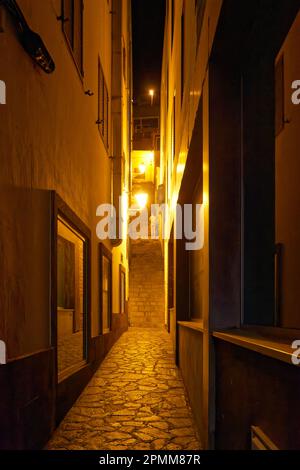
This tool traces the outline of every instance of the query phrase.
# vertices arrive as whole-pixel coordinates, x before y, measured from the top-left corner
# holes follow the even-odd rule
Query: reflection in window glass
[[[112,303],[112,256],[110,252],[104,245],[100,244],[100,257],[99,261],[100,273],[100,290],[99,294],[100,298],[100,324],[103,330],[99,333],[108,333],[111,329]]]
[[[85,259],[85,246],[86,242],[84,238],[66,223],[62,220],[58,218],[57,249],[57,338],[58,372],[59,374],[73,366],[80,363],[85,359],[86,344],[85,333],[85,303],[84,299],[85,295],[84,291],[85,281],[84,283],[85,271],[84,267]]]
[[[125,309],[126,293],[126,277],[125,273],[121,267],[120,276],[120,313],[125,313]]]
[[[110,263],[108,259],[104,256],[103,255],[102,262],[102,304],[103,326],[103,331],[106,332],[110,330],[110,317],[109,294],[110,296],[109,287],[110,265]]]

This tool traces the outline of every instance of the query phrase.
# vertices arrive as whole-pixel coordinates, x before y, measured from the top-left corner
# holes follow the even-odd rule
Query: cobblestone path
[[[199,450],[200,446],[180,375],[174,363],[174,354],[169,336],[164,330],[131,328],[117,342],[75,404],[54,434],[47,447],[49,451],[53,449],[129,450],[141,449],[146,450]]]

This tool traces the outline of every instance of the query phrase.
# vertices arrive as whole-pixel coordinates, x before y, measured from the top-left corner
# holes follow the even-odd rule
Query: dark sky
[[[135,100],[148,92],[149,88],[154,88],[159,94],[160,86],[160,79],[163,43],[165,14],[165,0],[132,0],[133,38],[133,74],[134,98]]]

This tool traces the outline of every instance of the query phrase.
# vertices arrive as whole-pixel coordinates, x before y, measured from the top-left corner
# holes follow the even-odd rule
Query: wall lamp
[[[36,63],[47,73],[52,73],[55,69],[55,64],[42,39],[38,34],[31,30],[20,8],[15,0],[0,0],[0,6],[4,6],[9,12],[13,18],[16,24],[19,37],[20,41],[22,45],[25,50]]]

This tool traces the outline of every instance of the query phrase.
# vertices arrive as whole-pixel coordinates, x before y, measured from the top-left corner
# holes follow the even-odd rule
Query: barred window
[[[98,59],[98,122],[98,127],[99,131],[104,143],[105,147],[108,148],[109,146],[108,124],[109,114],[109,102],[108,91],[103,71],[101,64],[100,59]]]

